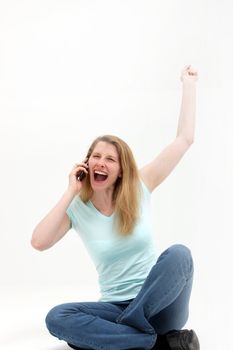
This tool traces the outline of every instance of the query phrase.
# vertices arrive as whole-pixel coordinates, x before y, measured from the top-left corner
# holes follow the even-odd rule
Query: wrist
[[[64,195],[71,199],[72,200],[75,196],[77,193],[75,191],[68,187],[65,192]]]
[[[196,86],[196,81],[183,80],[182,82],[183,88],[195,88]]]

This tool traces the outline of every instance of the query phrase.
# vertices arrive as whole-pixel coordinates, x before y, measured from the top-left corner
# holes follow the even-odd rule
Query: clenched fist
[[[197,70],[192,67],[190,66],[192,65],[187,65],[182,69],[180,78],[183,83],[188,82],[196,82],[198,79],[198,74]]]

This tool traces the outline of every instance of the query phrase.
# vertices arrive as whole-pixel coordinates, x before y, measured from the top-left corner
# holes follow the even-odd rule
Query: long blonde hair
[[[138,169],[132,152],[126,142],[116,136],[110,135],[104,135],[96,138],[91,145],[87,153],[87,158],[89,158],[93,151],[97,143],[101,141],[106,142],[115,146],[119,156],[119,160],[122,171],[122,176],[117,179],[115,185],[113,195],[113,199],[115,207],[117,228],[122,235],[127,235],[131,233],[136,224],[139,214],[140,192],[140,183]],[[81,199],[85,204],[92,197],[93,191],[90,182],[89,174],[83,181],[83,185],[79,195]]]

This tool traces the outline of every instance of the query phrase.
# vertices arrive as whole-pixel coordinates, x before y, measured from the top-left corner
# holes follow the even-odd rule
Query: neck
[[[91,198],[91,200],[94,206],[100,211],[104,213],[110,214],[113,212],[114,208],[112,197],[113,195],[113,191],[111,190],[106,190],[108,191],[100,192],[94,192]]]

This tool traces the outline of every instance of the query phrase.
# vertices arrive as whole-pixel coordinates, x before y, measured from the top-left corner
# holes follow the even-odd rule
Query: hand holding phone
[[[79,181],[82,181],[86,176],[86,174],[84,170],[79,171],[76,175],[76,179]],[[88,164],[88,158],[86,158],[85,161],[86,164]]]
[[[76,163],[73,168],[69,175],[69,183],[68,188],[70,193],[71,192],[75,194],[75,195],[78,194],[81,189],[83,185],[82,181],[88,173],[88,166],[87,161],[88,163],[88,158],[86,158],[85,161],[78,164]]]

